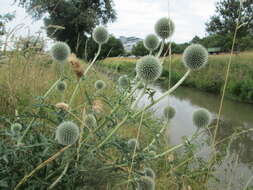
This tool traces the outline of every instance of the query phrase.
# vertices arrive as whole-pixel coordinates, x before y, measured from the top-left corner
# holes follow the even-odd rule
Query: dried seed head
[[[61,103],[57,103],[55,106],[56,108],[61,109],[67,111],[69,109],[69,105],[63,102],[59,102]]]
[[[96,100],[93,102],[93,106],[92,107],[95,112],[100,113],[103,111],[103,104],[101,100]]]
[[[75,54],[71,54],[68,59],[68,61],[71,65],[72,69],[76,75],[78,77],[76,78],[81,78],[83,76],[84,72],[83,66],[78,59]]]

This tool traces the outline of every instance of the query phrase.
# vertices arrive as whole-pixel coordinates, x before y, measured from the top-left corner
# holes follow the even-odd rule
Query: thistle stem
[[[156,56],[156,57],[160,57],[164,48],[165,43],[165,39],[163,39],[161,43],[161,46],[159,51]]]
[[[144,87],[140,93],[139,94],[137,98],[133,103],[131,107],[131,109],[134,109],[137,105],[141,99],[144,95],[147,87],[147,84],[145,83]]]

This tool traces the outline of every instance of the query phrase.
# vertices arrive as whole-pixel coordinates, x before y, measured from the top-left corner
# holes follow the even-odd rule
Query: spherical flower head
[[[157,49],[159,45],[159,40],[157,36],[153,34],[149,34],[144,40],[144,44],[145,48],[151,51],[153,51]]]
[[[67,121],[62,123],[57,127],[56,132],[56,139],[58,142],[59,143],[63,145],[69,145],[74,144],[77,140],[79,136],[79,127],[74,123],[70,121]]]
[[[198,44],[193,44],[189,46],[184,50],[183,57],[183,62],[186,67],[191,70],[198,70],[205,66],[207,64],[208,60],[208,51],[202,45]]]
[[[71,51],[69,47],[66,43],[62,42],[56,42],[51,49],[51,54],[53,58],[57,61],[62,62],[66,61],[68,57],[69,56]]]
[[[171,120],[175,115],[176,112],[174,108],[170,106],[166,106],[168,107],[165,107],[164,112],[163,110],[164,116],[167,120]]]
[[[155,184],[154,180],[150,177],[146,176],[142,176],[138,181],[137,190],[155,190]]]
[[[86,114],[84,121],[85,125],[89,128],[93,128],[97,127],[97,122],[95,116],[92,114],[88,114],[87,116]]]
[[[174,33],[175,27],[174,22],[169,18],[168,18],[165,17],[160,19],[156,22],[155,27],[155,31],[157,35],[163,39],[166,39],[170,37]]]
[[[22,128],[22,125],[18,123],[15,123],[11,125],[11,129],[12,133],[14,133],[15,134],[20,132]]]
[[[121,76],[120,76],[118,80],[118,83],[121,88],[125,89],[129,87],[130,83],[130,82],[129,78],[125,75]]]
[[[209,111],[205,109],[198,109],[200,110],[196,110],[193,114],[193,122],[196,126],[200,128],[208,126],[211,122],[211,115]]]
[[[102,80],[97,80],[95,83],[95,87],[97,90],[101,90],[105,88],[106,87],[106,83]]]
[[[56,88],[57,86],[57,90],[62,91],[64,91],[67,87],[66,83],[64,81],[60,81],[58,82]]]
[[[139,143],[137,139],[133,138],[134,139],[129,139],[127,145],[128,143],[128,147],[132,150],[133,150],[135,149],[135,145],[137,150],[139,147]]]
[[[154,169],[148,168],[144,168],[144,175],[152,178],[153,179],[155,179],[156,176],[154,171],[152,170]]]
[[[109,39],[109,35],[107,29],[105,27],[101,26],[97,26],[93,31],[92,36],[94,41],[99,44],[101,45],[107,43],[108,39]]]
[[[158,58],[157,58],[153,56],[145,56],[137,61],[136,68],[137,77],[139,77],[143,82],[148,83],[153,82],[159,78],[162,73],[162,66]]]

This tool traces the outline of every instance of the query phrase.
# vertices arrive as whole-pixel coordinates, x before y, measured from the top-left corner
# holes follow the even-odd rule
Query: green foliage
[[[0,15],[0,36],[5,34],[6,30],[5,26],[8,22],[12,21],[15,17],[15,14],[13,13],[6,13],[8,14]]]
[[[253,34],[253,15],[252,8],[253,2],[252,0],[248,0],[243,3],[243,8],[240,4],[240,1],[228,0],[219,0],[216,5],[216,14],[211,17],[209,22],[206,23],[206,29],[210,36],[205,37],[202,41],[204,43],[200,43],[208,47],[221,47],[223,51],[229,51],[232,45],[232,40],[234,32],[236,28],[238,17],[239,19],[239,23],[241,26],[237,33],[237,40],[235,45],[235,49],[243,51],[244,50],[248,50],[252,48]],[[245,40],[246,35],[249,41],[250,39],[250,45]],[[211,44],[208,45],[208,40]]]
[[[153,172],[153,169],[149,168],[148,168],[144,168],[144,175],[149,177],[153,179],[154,181],[156,177],[154,170]]]
[[[145,47],[143,41],[138,42],[136,45],[133,46],[131,53],[136,56],[144,56],[149,54],[149,52]]]
[[[61,91],[61,92],[65,90],[67,87],[66,83],[63,81],[59,81],[56,87],[57,87],[57,90]]]
[[[124,54],[124,48],[122,42],[118,39],[112,35],[110,35],[107,43],[103,44],[103,47],[99,56],[99,59],[102,59],[108,57],[116,57],[120,56]],[[95,41],[91,38],[89,38],[87,42],[87,51],[85,56],[84,54],[81,56],[85,57],[86,60],[91,60],[94,56],[96,53],[98,48],[98,44],[94,42]]]
[[[91,128],[96,128],[97,126],[97,122],[95,116],[93,114],[90,114],[86,115],[84,119],[84,124],[85,122],[86,127]]]
[[[146,176],[144,176],[140,178],[138,182],[138,185],[137,190],[155,190],[155,184],[154,180],[150,177]]]

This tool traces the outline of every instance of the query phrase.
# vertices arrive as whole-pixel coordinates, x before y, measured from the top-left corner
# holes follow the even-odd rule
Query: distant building
[[[123,45],[126,52],[131,52],[132,49],[134,45],[138,43],[138,42],[143,40],[143,39],[135,37],[130,37],[120,36],[120,38],[119,38],[121,41]]]
[[[213,54],[217,54],[221,53],[221,48],[220,47],[216,47],[214,48],[209,48],[207,49],[208,53]]]

